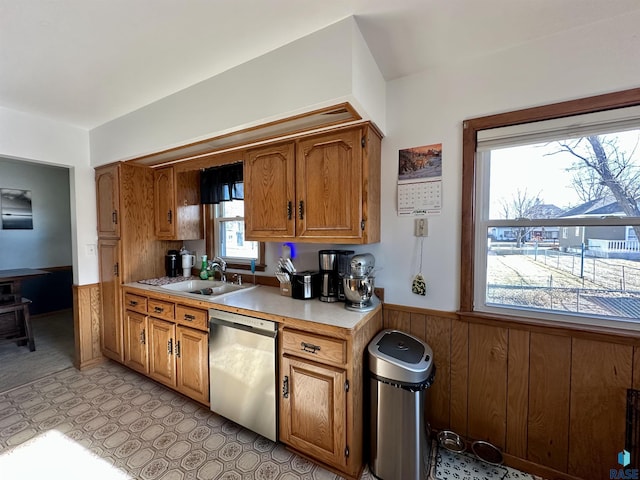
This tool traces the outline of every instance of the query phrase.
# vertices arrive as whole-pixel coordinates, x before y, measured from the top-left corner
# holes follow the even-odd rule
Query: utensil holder
[[[292,293],[291,284],[290,282],[280,282],[280,292],[282,296],[287,296],[291,297]]]

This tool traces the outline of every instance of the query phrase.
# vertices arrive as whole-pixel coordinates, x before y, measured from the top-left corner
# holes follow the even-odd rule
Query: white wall
[[[78,285],[93,283],[99,281],[97,256],[88,254],[85,244],[95,244],[97,240],[96,227],[95,186],[93,169],[89,164],[89,139],[88,132],[65,124],[0,107],[0,156],[11,159],[30,161],[46,164],[69,167],[71,224],[71,242],[74,283]]]
[[[353,17],[341,21],[225,72],[91,130],[91,162],[95,166],[120,160],[129,159],[285,117],[345,101],[359,102],[354,98],[354,56],[359,60],[355,68],[366,68],[368,77],[378,76],[374,87],[367,90],[361,89],[363,105],[377,115],[384,114],[384,108],[377,104],[384,104],[384,83],[380,73],[365,53],[366,47]]]
[[[71,235],[69,170],[65,168],[0,158],[0,188],[7,188],[31,191],[33,229],[0,229],[0,251],[4,253],[0,258],[0,269],[31,268],[66,266],[72,264],[72,248]]]
[[[451,311],[457,309],[459,304],[460,222],[462,121],[465,119],[636,87],[640,87],[640,38],[637,27],[640,22],[640,12],[558,35],[470,61],[396,80],[387,84],[387,135],[383,142],[382,241],[376,250],[384,269],[377,278],[377,285],[385,286],[385,300],[391,303]],[[425,239],[424,272],[429,290],[425,298],[411,293],[410,283],[418,264],[417,241],[413,235],[413,219],[396,216],[396,185],[399,149],[443,142],[443,210],[439,217],[429,217],[429,237]]]

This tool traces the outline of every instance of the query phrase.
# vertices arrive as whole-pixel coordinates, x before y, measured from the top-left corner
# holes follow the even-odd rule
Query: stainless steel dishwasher
[[[276,369],[277,323],[262,319],[211,309],[209,309],[209,332],[210,409],[215,412],[273,441],[277,440],[276,390],[277,386]]]

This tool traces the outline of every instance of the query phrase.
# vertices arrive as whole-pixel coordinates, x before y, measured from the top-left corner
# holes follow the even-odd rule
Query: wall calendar
[[[436,215],[441,213],[442,201],[442,143],[401,150],[399,152],[398,193],[397,204],[398,216],[413,216]]]

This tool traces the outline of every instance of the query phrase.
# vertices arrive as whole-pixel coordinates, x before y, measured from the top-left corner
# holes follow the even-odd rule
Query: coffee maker
[[[319,300],[326,302],[334,302],[345,300],[341,275],[347,273],[351,257],[355,252],[351,250],[319,250],[319,257],[320,283],[320,293]]]

